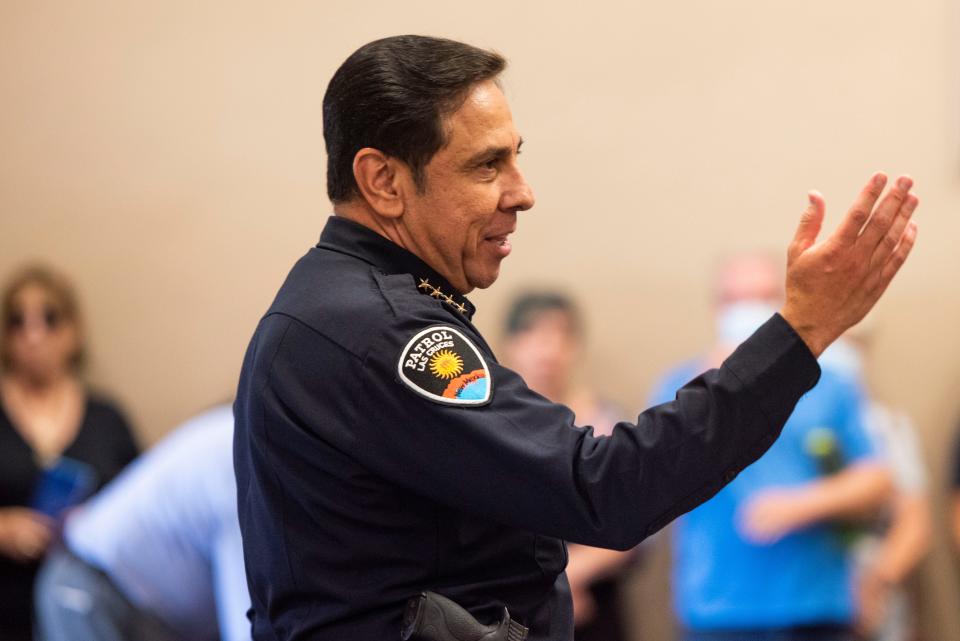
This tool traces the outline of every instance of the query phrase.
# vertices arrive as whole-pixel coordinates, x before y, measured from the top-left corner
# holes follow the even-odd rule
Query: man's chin
[[[486,270],[482,273],[474,275],[474,277],[470,279],[470,283],[473,289],[486,289],[493,285],[496,280],[498,279],[500,271],[499,262],[495,268]]]

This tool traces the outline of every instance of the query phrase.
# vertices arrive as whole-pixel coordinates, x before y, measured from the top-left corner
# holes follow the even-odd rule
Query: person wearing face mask
[[[885,406],[871,394],[865,408],[864,421],[868,434],[893,474],[894,492],[879,518],[857,544],[856,594],[858,603],[858,629],[864,638],[876,641],[907,641],[914,638],[914,619],[910,602],[903,585],[929,550],[931,543],[931,510],[927,487],[927,474],[914,424],[908,415]],[[869,390],[870,380],[867,364],[873,337],[869,324],[861,324],[850,331],[829,347],[819,358],[821,367]]]
[[[0,549],[0,637],[5,641],[23,641],[31,638],[33,587],[40,560],[56,535],[60,517],[69,508],[88,497],[136,457],[138,451],[128,421],[114,404],[88,390],[80,376],[84,352],[79,310],[73,290],[64,278],[46,267],[34,266],[22,270],[9,281],[0,298],[3,331],[0,337]]]
[[[819,383],[799,401],[781,436],[764,457],[746,469],[714,498],[679,519],[673,528],[673,598],[684,641],[846,641],[854,638],[858,604],[851,586],[853,578],[852,538],[857,530],[848,522],[882,505],[890,493],[890,475],[868,437],[862,421],[863,397],[856,384],[824,367]],[[741,343],[749,338],[781,302],[780,274],[775,261],[762,254],[744,254],[727,259],[720,267],[715,285],[716,341],[707,354],[672,371],[656,386],[651,402],[670,401],[687,381],[726,358]]]

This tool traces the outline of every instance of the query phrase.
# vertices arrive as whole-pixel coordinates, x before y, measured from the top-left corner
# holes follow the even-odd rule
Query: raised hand
[[[816,242],[826,212],[823,197],[817,192],[809,193],[809,206],[803,214],[795,236],[788,249],[786,301],[780,313],[798,333],[816,356],[849,328],[861,320],[876,303],[907,258],[916,241],[917,227],[911,217],[919,202],[917,197],[909,192],[914,184],[911,178],[902,175],[881,200],[888,178],[881,172],[871,178],[834,232],[822,241]]]

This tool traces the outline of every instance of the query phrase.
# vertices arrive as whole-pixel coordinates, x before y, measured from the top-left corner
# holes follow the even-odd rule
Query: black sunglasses
[[[48,331],[56,330],[62,323],[64,319],[63,313],[54,307],[45,305],[41,317],[45,326]],[[13,331],[18,331],[23,329],[26,325],[27,318],[25,313],[21,310],[14,310],[7,316],[7,329]]]

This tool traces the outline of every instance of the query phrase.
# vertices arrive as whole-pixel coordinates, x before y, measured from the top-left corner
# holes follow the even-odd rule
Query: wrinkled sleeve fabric
[[[398,315],[380,336],[372,337],[367,353],[355,356],[341,375],[363,393],[342,397],[274,389],[297,416],[330,416],[331,403],[348,429],[323,434],[374,473],[431,500],[514,527],[588,545],[627,549],[710,497],[773,444],[799,397],[816,383],[820,368],[802,340],[780,316],[772,317],[717,370],[708,371],[678,391],[675,401],[645,410],[634,423],[619,423],[610,437],[595,437],[590,426],[576,427],[572,411],[531,391],[517,374],[497,364],[480,337],[464,325],[458,327],[484,354],[493,384],[490,401],[480,406],[450,406],[422,397],[398,379],[398,362],[409,340],[424,329],[451,319],[426,312]],[[326,401],[323,411],[294,405]],[[295,360],[309,363],[309,354]]]
[[[387,477],[435,500],[489,517],[509,525],[581,543],[627,549],[714,494],[771,446],[800,396],[817,382],[819,370],[807,347],[783,319],[775,316],[716,370],[708,371],[678,391],[676,400],[644,411],[635,424],[620,423],[611,437],[594,437],[589,427],[575,427],[571,411],[532,392],[516,374],[491,362],[492,400],[482,407],[449,407],[418,397],[396,381],[395,368],[406,338],[413,335],[427,319],[406,318],[368,353],[364,371],[380,402],[365,407],[369,420],[359,422],[371,430],[363,439],[368,466]]]

